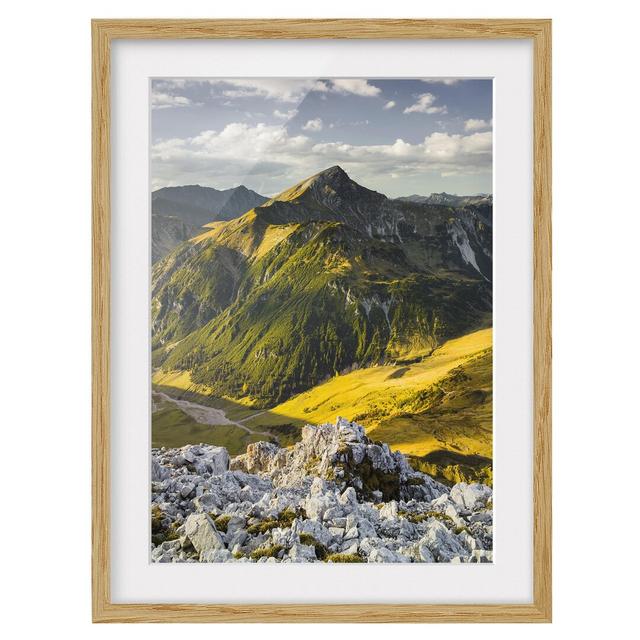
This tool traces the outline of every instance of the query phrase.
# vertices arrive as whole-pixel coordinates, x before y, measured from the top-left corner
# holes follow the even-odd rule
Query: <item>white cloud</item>
[[[195,103],[190,99],[184,96],[172,95],[167,93],[153,92],[151,97],[152,109],[162,109],[179,107],[200,106],[200,103]]]
[[[309,92],[350,94],[368,97],[380,95],[381,90],[364,79],[335,79],[331,80],[258,78],[256,79],[211,79],[206,81],[214,88],[220,87],[222,95],[228,98],[247,98],[256,97],[270,99],[285,103],[300,103]]]
[[[323,126],[323,122],[321,118],[314,118],[316,119],[308,120],[307,122],[302,128],[303,130],[308,131],[317,132],[322,130]]]
[[[465,131],[476,131],[489,128],[492,126],[492,121],[488,122],[482,119],[472,119],[465,120],[464,125]]]
[[[313,145],[312,152],[330,157],[332,162],[349,161],[358,161],[368,163],[375,163],[394,160],[389,166],[390,170],[407,164],[422,168],[463,172],[466,168],[473,173],[483,168],[490,168],[492,148],[492,132],[478,133],[467,136],[435,132],[425,138],[422,143],[414,144],[406,142],[399,138],[393,144],[371,145],[354,145],[337,142],[321,143]]]
[[[301,102],[310,90],[323,90],[318,84],[314,79],[285,79],[258,78],[256,79],[218,79],[208,81],[212,87],[223,87],[221,93],[227,98],[242,98],[257,97],[271,99],[281,102],[290,103]]]
[[[391,109],[396,106],[396,102],[392,100],[390,101],[389,101],[383,106],[383,110],[387,110]]]
[[[345,93],[368,97],[380,95],[381,89],[373,85],[369,84],[367,80],[363,79],[333,79],[331,83],[333,91],[340,93]]]
[[[273,111],[273,115],[278,118],[285,120],[289,120],[293,118],[297,115],[298,111],[297,109],[292,109],[284,112],[277,109]]]
[[[177,89],[184,89],[187,83],[187,78],[164,78],[162,79],[153,79],[152,84],[153,90],[162,92],[165,91],[174,91]],[[189,82],[195,82],[194,80]]]
[[[442,175],[472,175],[491,172],[492,135],[490,131],[466,135],[435,132],[416,144],[407,142],[400,138],[389,144],[369,145],[356,145],[339,142],[314,143],[307,135],[289,135],[285,127],[278,125],[231,123],[219,131],[205,131],[191,138],[163,140],[152,146],[154,187],[196,183],[217,186],[232,186],[249,181],[259,191],[271,195],[310,175],[331,165],[339,164],[365,185],[376,183],[381,176],[421,176],[428,172],[438,172]]]
[[[403,114],[413,113],[440,114],[447,114],[447,105],[437,106],[433,106],[438,97],[431,93],[425,93],[418,96],[417,102],[410,106],[404,109]]]
[[[456,161],[460,160],[463,156],[469,159],[474,156],[490,154],[492,150],[492,132],[475,133],[467,136],[457,134],[451,135],[439,132],[435,132],[425,139],[425,153],[431,158],[437,161],[444,162]]]
[[[420,81],[430,84],[435,84],[454,85],[465,80],[461,78],[425,78]]]

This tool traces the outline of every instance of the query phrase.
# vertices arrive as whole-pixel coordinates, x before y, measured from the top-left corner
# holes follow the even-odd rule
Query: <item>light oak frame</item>
[[[551,622],[551,183],[551,20],[365,20],[353,19],[293,20],[114,20],[92,20],[93,205],[92,376],[92,606],[94,622]],[[533,532],[533,602],[529,604],[460,605],[456,604],[173,604],[112,604],[110,596],[110,414],[109,399],[110,291],[110,47],[113,39],[231,39],[244,39],[532,39],[534,46],[533,94],[533,260],[534,334],[533,338],[534,388]]]

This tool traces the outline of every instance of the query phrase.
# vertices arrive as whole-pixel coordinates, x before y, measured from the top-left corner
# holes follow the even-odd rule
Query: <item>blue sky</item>
[[[459,194],[492,193],[492,81],[487,79],[314,79],[197,79],[168,78],[151,80],[152,128],[152,188],[196,183],[221,189],[243,184],[268,197],[327,167],[338,164],[358,183],[392,197],[445,191]]]

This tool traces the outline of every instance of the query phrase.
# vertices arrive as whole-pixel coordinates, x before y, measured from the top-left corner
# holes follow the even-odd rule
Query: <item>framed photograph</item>
[[[547,20],[95,20],[93,25],[93,614],[95,622],[257,621],[320,622],[547,622],[551,620],[551,117],[551,23]]]

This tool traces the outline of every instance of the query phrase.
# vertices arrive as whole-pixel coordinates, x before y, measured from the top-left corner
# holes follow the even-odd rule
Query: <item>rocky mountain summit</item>
[[[490,208],[467,206],[461,208],[397,201],[357,184],[338,165],[311,176],[236,219],[217,223],[155,264],[152,276],[152,366],[165,372],[176,371],[189,372],[191,382],[207,386],[209,394],[241,402],[249,400],[254,408],[270,409],[340,373],[424,356],[449,340],[489,326],[492,306],[492,229]]]
[[[225,448],[206,445],[189,445],[179,449],[152,449],[151,558],[153,562],[492,562],[492,490],[485,485],[460,483],[450,488],[411,468],[404,455],[368,438],[360,425],[338,417],[337,423],[303,427],[302,440],[288,449],[266,441],[248,445],[246,453],[231,459]]]

